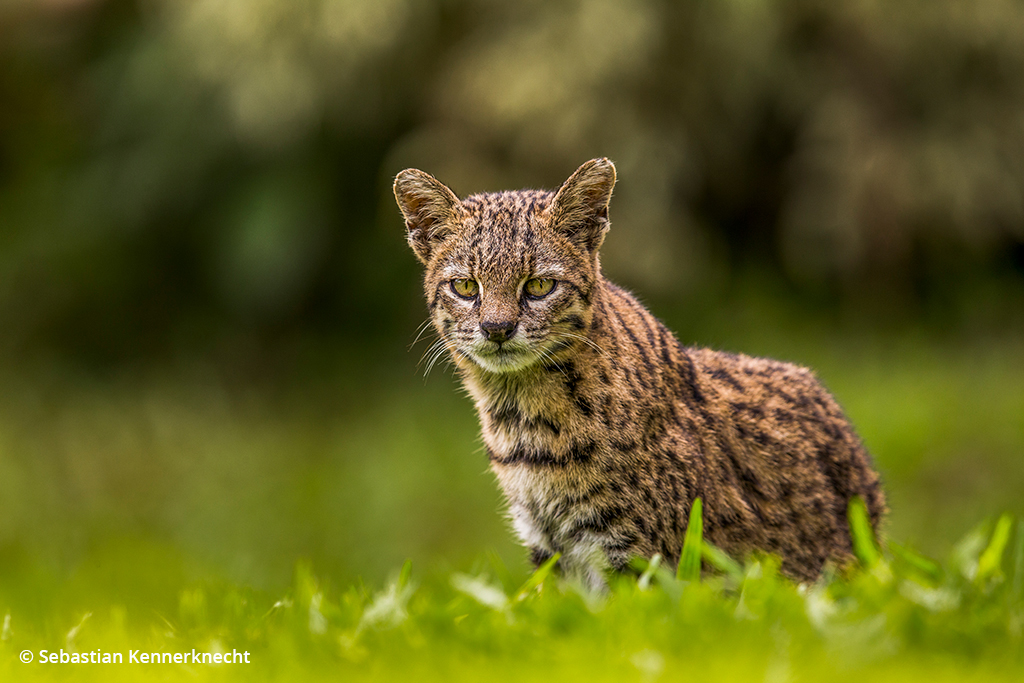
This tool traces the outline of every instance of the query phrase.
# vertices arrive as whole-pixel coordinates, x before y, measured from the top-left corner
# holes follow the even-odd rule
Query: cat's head
[[[432,321],[458,365],[469,363],[490,373],[513,373],[557,358],[582,342],[591,319],[592,296],[599,278],[598,250],[609,227],[608,206],[616,178],[614,165],[606,158],[587,161],[554,192],[528,190],[474,195],[461,200],[446,186],[422,170],[406,169],[396,176],[394,192],[406,223],[408,242],[425,268],[425,292]]]

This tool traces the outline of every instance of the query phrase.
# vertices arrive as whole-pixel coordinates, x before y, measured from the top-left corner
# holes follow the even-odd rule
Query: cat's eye
[[[555,279],[545,278],[534,278],[527,281],[525,285],[525,291],[530,297],[539,298],[546,296],[554,289],[555,283]]]
[[[479,293],[479,285],[475,280],[469,279],[455,279],[451,281],[451,288],[455,294],[463,298],[472,299]]]

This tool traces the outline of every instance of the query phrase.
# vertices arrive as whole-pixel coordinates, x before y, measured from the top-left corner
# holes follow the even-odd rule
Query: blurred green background
[[[443,369],[424,380],[414,333],[425,316],[417,263],[407,247],[389,184],[402,167],[423,167],[463,194],[516,187],[555,187],[587,158],[609,155],[620,171],[602,263],[609,276],[638,294],[685,342],[793,360],[814,367],[850,413],[883,473],[892,504],[889,535],[939,554],[981,517],[1005,509],[1024,514],[1024,5],[1017,0],[880,2],[813,0],[496,2],[479,0],[5,0],[0,5],[0,581],[43,571],[60,577],[92,565],[156,566],[191,576],[216,575],[274,590],[288,585],[299,557],[338,581],[379,578],[407,558],[430,567],[461,567],[490,552],[521,574],[526,560],[506,527],[470,405]]]

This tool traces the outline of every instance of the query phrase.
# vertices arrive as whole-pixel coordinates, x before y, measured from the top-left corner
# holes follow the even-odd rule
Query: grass
[[[42,610],[10,609],[0,632],[0,676],[5,680],[197,680],[498,681],[527,680],[652,681],[677,679],[783,681],[1019,681],[1024,674],[1024,523],[1006,515],[978,526],[957,545],[943,565],[894,544],[880,549],[868,531],[862,507],[850,506],[859,564],[842,577],[830,572],[813,586],[799,586],[780,576],[773,557],[751,558],[742,566],[703,542],[699,532],[688,533],[683,555],[704,554],[704,578],[687,566],[676,573],[657,559],[637,563],[638,576],[613,576],[607,595],[590,594],[557,578],[550,561],[521,584],[494,558],[470,571],[417,577],[408,562],[384,587],[374,590],[360,583],[335,588],[317,578],[306,563],[298,565],[291,589],[279,596],[227,584],[200,583],[178,588],[176,599],[161,610],[142,608],[141,615],[122,604],[98,601],[86,611],[72,611],[53,604]],[[129,663],[129,654],[194,652],[248,652],[250,664]],[[122,653],[123,664],[37,663],[43,651]],[[24,665],[17,657],[25,649],[33,651],[36,662]],[[162,569],[141,565],[137,572]]]

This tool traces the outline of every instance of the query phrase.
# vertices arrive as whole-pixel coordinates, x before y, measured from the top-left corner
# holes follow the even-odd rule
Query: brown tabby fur
[[[853,495],[863,497],[876,530],[886,508],[878,477],[864,448],[837,403],[809,370],[787,363],[684,346],[634,298],[601,276],[598,251],[608,227],[607,209],[615,179],[614,165],[605,158],[584,163],[556,192],[522,191],[474,195],[462,200],[430,175],[411,168],[398,174],[393,188],[407,225],[409,243],[425,267],[425,293],[432,321],[476,405],[491,466],[507,498],[513,526],[538,563],[560,551],[562,572],[595,587],[603,585],[605,571],[625,568],[632,557],[659,554],[677,563],[691,505],[697,496],[704,500],[704,537],[737,558],[757,549],[780,555],[784,572],[799,580],[815,580],[826,562],[847,563],[852,553],[845,511]],[[554,291],[539,300],[524,294],[524,282],[535,277],[555,279]],[[458,277],[477,281],[480,293],[470,300],[455,295],[450,282]],[[503,344],[490,340],[481,325],[515,327]]]

